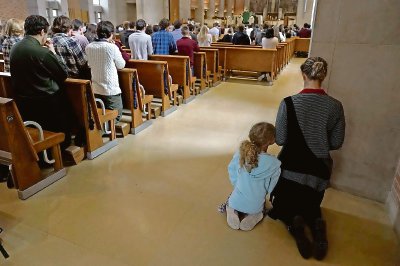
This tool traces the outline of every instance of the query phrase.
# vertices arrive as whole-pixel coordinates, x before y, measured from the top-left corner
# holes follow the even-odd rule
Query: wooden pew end
[[[65,149],[64,155],[64,159],[66,162],[66,164],[69,164],[70,162],[74,165],[76,165],[80,163],[84,158],[84,150],[82,147],[76,146],[69,146],[69,147]]]
[[[117,132],[118,136],[125,137],[129,134],[130,129],[130,125],[127,123],[122,122],[118,122],[115,127],[116,127],[116,134]]]

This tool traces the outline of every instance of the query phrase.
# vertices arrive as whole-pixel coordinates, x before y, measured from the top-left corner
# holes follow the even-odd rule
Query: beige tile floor
[[[298,69],[303,59],[294,59],[272,86],[264,86],[257,83],[231,80],[216,87],[167,117],[157,119],[152,127],[138,135],[119,140],[119,146],[93,161],[85,161],[77,166],[68,169],[68,176],[25,201],[18,200],[15,191],[6,189],[3,183],[0,187],[0,224],[5,230],[1,236],[11,256],[7,261],[0,257],[0,265],[199,265],[388,265],[400,265],[400,246],[390,225],[383,205],[331,189],[327,193],[323,203],[323,211],[328,223],[330,246],[329,254],[323,262],[302,259],[299,255],[293,241],[281,223],[265,218],[253,231],[247,232],[231,230],[227,225],[224,216],[216,211],[216,206],[225,200],[231,189],[226,169],[233,153],[253,123],[264,120],[274,122],[279,102],[284,96],[295,93],[302,87],[301,78]],[[275,145],[270,151],[276,155],[280,149]]]

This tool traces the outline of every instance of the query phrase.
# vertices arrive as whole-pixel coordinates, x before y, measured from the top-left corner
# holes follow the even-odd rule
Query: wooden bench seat
[[[102,114],[102,110],[96,106],[95,100],[90,81],[88,80],[72,79],[68,79],[65,81],[66,91],[79,124],[85,131],[86,142],[85,149],[86,155],[88,159],[93,159],[113,147],[117,145],[115,129],[115,120],[118,114],[118,110],[104,110],[106,111],[105,115]],[[1,72],[0,75],[0,97],[14,98],[10,73]],[[109,142],[104,142],[102,138],[103,132],[103,124],[107,122],[111,123],[110,124],[111,133],[109,135]],[[93,112],[93,110],[97,110],[97,112]],[[93,129],[91,125],[93,121]],[[89,115],[91,119],[89,122]]]
[[[193,100],[195,96],[192,96],[190,92],[191,78],[190,59],[188,56],[174,55],[152,55],[148,57],[151,60],[165,61],[168,62],[168,71],[172,78],[172,82],[178,85],[178,89],[181,88],[183,96],[183,103],[187,103]]]
[[[213,81],[214,85],[217,85],[222,79],[221,71],[222,67],[219,64],[219,50],[206,47],[201,47],[199,51],[204,52],[206,53],[207,63],[207,70],[211,71],[210,72],[210,75]]]
[[[14,98],[13,91],[12,92],[11,74],[7,72],[0,72],[0,97],[9,98]]]
[[[13,180],[15,187],[18,191],[18,197],[21,199],[26,199],[48,186],[60,179],[66,175],[66,170],[63,166],[61,155],[60,144],[63,142],[65,137],[63,133],[55,133],[47,131],[43,131],[43,138],[42,140],[38,129],[35,128],[25,127],[16,105],[12,99],[4,98],[0,97],[0,137],[0,163],[8,166],[11,170]],[[39,167],[39,158],[38,153],[42,152],[47,149],[51,150],[53,161],[52,163],[53,169],[44,171]]]
[[[169,77],[168,64],[166,61],[144,60],[135,60],[131,59],[126,63],[126,68],[132,68],[137,70],[138,75],[140,82],[144,87],[146,92],[154,97],[154,101],[158,100],[161,101],[161,115],[165,116],[177,110],[177,106],[171,105],[170,101],[173,100],[172,95],[175,88],[171,89],[171,85],[169,81]]]
[[[84,129],[86,138],[85,151],[88,159],[93,159],[114,147],[118,144],[116,139],[115,126],[115,120],[118,115],[118,110],[107,110],[105,115],[102,114],[102,110],[97,107],[91,84],[89,80],[71,79],[69,78],[65,81],[66,91],[78,120],[79,125]],[[108,141],[104,141],[103,136],[104,132],[103,123],[110,122],[110,130],[111,132],[108,137]]]
[[[295,47],[294,51],[297,52],[309,52],[310,45],[311,39],[309,38],[296,38],[295,43]]]
[[[130,132],[133,134],[137,134],[152,124],[151,119],[151,107],[150,105],[153,100],[153,95],[147,94],[143,96],[139,87],[140,82],[137,71],[136,69],[125,68],[118,71],[119,79],[119,83],[122,93],[122,97],[124,110],[124,114],[121,120],[123,122],[130,123]],[[143,119],[143,114],[145,111],[146,108],[147,115]]]
[[[199,84],[201,93],[203,93],[207,91],[210,85],[209,80],[209,76],[207,76],[207,64],[206,53],[204,52],[194,52],[194,74],[196,78],[196,80]]]

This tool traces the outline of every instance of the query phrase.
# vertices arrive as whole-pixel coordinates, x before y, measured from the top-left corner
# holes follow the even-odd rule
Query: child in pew
[[[86,52],[89,66],[91,67],[92,80],[93,88],[96,98],[100,98],[104,103],[106,109],[118,110],[117,122],[119,121],[122,115],[122,111],[123,107],[121,95],[121,90],[119,86],[119,82],[117,70],[125,67],[125,62],[119,49],[113,42],[114,27],[112,23],[108,21],[100,21],[97,26],[97,33],[98,39],[86,46]]]
[[[229,197],[226,208],[228,225],[233,229],[240,229],[246,231],[252,230],[256,224],[262,220],[264,216],[263,212],[267,194],[271,193],[277,183],[280,173],[280,161],[274,156],[267,153],[268,147],[275,143],[275,127],[271,124],[265,122],[261,122],[254,125],[249,132],[249,139],[242,142],[238,151],[234,155],[228,167],[229,177],[233,187],[233,191]],[[239,212],[243,214],[244,218],[240,221],[239,216]]]

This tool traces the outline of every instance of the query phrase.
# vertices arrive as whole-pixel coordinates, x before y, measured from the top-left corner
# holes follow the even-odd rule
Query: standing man
[[[171,33],[174,39],[175,43],[175,45],[177,41],[182,38],[182,34],[181,29],[182,24],[180,20],[176,20],[174,23],[174,29]]]
[[[72,25],[71,21],[68,17],[64,16],[59,16],[54,19],[52,27],[52,31],[54,34],[52,39],[56,53],[60,56],[64,63],[68,68],[68,76],[72,78],[90,79],[90,70],[87,65],[87,61],[86,56],[84,52],[81,47],[75,39],[71,37],[72,31]]]
[[[84,31],[83,30],[83,24],[80,20],[76,19],[75,18],[72,22],[73,29],[72,33],[72,37],[76,40],[81,47],[84,52],[86,47],[89,43],[89,42],[87,38],[83,35]]]
[[[24,26],[25,34],[24,39],[17,43],[12,47],[10,55],[11,75],[12,82],[16,97],[15,98],[23,120],[31,120],[37,122],[46,130],[65,133],[65,140],[62,146],[64,148],[68,146],[71,139],[70,134],[73,120],[72,109],[69,105],[63,85],[63,83],[67,77],[67,68],[60,57],[56,55],[55,49],[51,43],[47,41],[47,32],[50,25],[43,16],[33,15],[26,18]]]
[[[194,55],[194,52],[199,52],[200,50],[197,42],[191,39],[190,36],[190,32],[188,26],[183,26],[181,30],[182,32],[183,37],[179,40],[177,42],[178,54],[180,55],[184,55],[189,56],[190,60],[191,72],[193,76]]]
[[[213,25],[213,29],[212,27],[209,31],[209,34],[211,34],[213,42],[215,42],[219,39],[219,35],[220,31],[218,27],[219,25],[216,21]]]
[[[131,57],[132,59],[136,59],[147,60],[149,55],[153,54],[153,48],[152,43],[151,36],[146,34],[145,31],[146,27],[146,23],[143,19],[139,19],[136,23],[136,32],[132,33],[129,37],[129,41],[128,41],[130,49],[131,49]]]
[[[166,31],[166,29],[169,25],[169,20],[165,18],[164,18],[160,21],[159,25],[160,27],[160,31],[153,33],[152,38],[152,43],[154,51],[154,54],[159,54],[164,55],[173,54],[176,50],[176,45],[173,37],[171,33]]]

